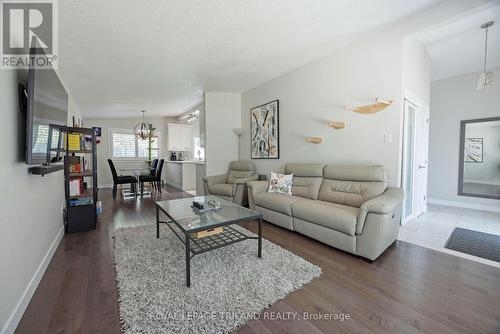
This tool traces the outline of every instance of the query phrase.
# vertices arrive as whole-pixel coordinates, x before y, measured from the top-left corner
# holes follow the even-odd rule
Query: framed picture
[[[465,138],[465,140],[464,159],[466,163],[482,163],[483,161],[483,138]]]
[[[96,137],[101,137],[102,132],[101,127],[92,127],[92,128],[94,131],[96,135]]]
[[[274,101],[255,107],[250,110],[251,136],[251,159],[279,159],[279,100],[274,100]]]

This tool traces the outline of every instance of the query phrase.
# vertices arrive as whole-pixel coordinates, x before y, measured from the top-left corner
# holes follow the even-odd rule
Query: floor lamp
[[[238,160],[241,160],[241,138],[244,133],[244,129],[240,128],[234,128],[233,131],[236,135],[238,138]]]

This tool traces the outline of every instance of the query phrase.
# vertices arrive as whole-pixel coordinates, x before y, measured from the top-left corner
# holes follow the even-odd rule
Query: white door
[[[427,113],[422,108],[418,108],[416,113],[415,130],[415,167],[414,169],[415,173],[414,178],[415,176],[414,203],[414,216],[417,217],[427,211],[427,190],[428,168],[428,151],[429,129],[429,118]]]
[[[420,108],[414,103],[405,98],[404,103],[403,151],[402,170],[402,186],[405,192],[405,198],[403,204],[403,224],[416,217],[417,217],[426,211],[427,193],[427,176],[429,121],[428,112],[424,108]]]

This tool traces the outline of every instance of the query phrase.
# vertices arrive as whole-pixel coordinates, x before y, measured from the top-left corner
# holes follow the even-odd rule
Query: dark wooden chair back
[[[154,175],[155,177],[156,171],[158,164],[159,159],[153,159],[153,160],[150,167],[150,173],[153,177]]]
[[[155,175],[155,179],[156,177],[159,181],[161,178],[161,176],[164,163],[164,159],[160,159],[162,160],[159,160],[156,170]]]
[[[117,173],[113,162],[111,159],[108,159],[108,163],[110,167],[113,179],[113,181],[116,181],[117,177]]]

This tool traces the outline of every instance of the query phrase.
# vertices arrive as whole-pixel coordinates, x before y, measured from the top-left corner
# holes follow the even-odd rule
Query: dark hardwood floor
[[[321,267],[323,272],[322,276],[264,311],[259,320],[251,320],[237,333],[500,333],[500,269],[495,268],[403,242],[399,242],[387,250],[384,255],[372,264],[293,232],[265,223],[263,229],[264,237]],[[113,259],[113,232],[116,228],[154,224],[154,203],[160,196],[135,200],[112,199],[111,190],[100,190],[100,198],[103,202],[103,211],[96,231],[65,235],[33,297],[17,329],[16,333],[120,333],[120,325]],[[352,319],[343,321],[327,320],[270,320],[271,312],[298,312],[299,318],[305,313],[348,313]],[[190,196],[168,187],[161,196],[163,200]],[[254,223],[246,223],[245,227],[255,231]]]

